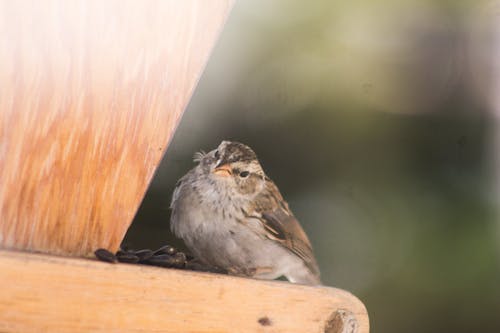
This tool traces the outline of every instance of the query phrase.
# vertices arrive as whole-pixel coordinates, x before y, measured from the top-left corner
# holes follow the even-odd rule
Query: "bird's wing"
[[[264,236],[278,242],[284,247],[302,259],[310,270],[314,274],[319,276],[319,270],[313,252],[312,247],[308,238],[298,221],[291,212],[276,186],[271,180],[266,180],[266,187],[257,197],[255,201],[256,205],[253,207],[254,211],[250,214],[250,217],[258,218],[261,222],[264,230]]]

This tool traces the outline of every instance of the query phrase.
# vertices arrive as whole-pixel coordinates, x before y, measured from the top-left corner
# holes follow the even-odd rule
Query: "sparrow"
[[[264,279],[274,279],[284,276],[289,282],[312,285],[321,285],[319,270],[310,241],[275,184],[265,173],[254,151],[249,147],[239,142],[223,141],[217,148],[207,153],[201,152],[195,154],[194,161],[198,164],[178,181],[172,197],[170,226],[173,233],[184,241],[185,245],[202,264],[223,269],[233,275]]]

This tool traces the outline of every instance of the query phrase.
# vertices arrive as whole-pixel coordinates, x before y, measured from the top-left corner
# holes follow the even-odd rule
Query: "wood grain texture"
[[[369,329],[368,319],[365,307],[358,299],[348,292],[333,288],[304,286],[275,281],[261,281],[220,275],[124,264],[109,264],[87,259],[67,258],[10,251],[0,251],[0,280],[3,286],[0,290],[0,332],[177,332],[247,332],[368,333]]]
[[[230,8],[233,0],[95,1],[89,0],[7,1],[0,2],[0,247],[72,255],[87,255],[97,248],[104,247],[113,251],[117,249],[141,201],[156,168],[172,136]]]

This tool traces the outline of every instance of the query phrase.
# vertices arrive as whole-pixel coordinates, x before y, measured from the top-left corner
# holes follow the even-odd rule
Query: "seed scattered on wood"
[[[164,254],[173,255],[177,253],[177,250],[173,247],[169,245],[166,245],[161,247],[155,251],[154,250],[154,255],[159,255]]]
[[[147,260],[152,257],[154,253],[153,251],[148,249],[143,249],[145,250],[139,250],[134,253],[139,259],[139,261],[143,261]]]
[[[191,255],[178,251],[170,245],[166,245],[154,251],[149,249],[135,250],[127,248],[122,248],[114,254],[106,249],[99,249],[95,251],[95,255],[99,260],[112,263],[121,262],[121,263],[140,264],[170,268],[174,268],[208,272],[223,274],[228,274],[227,270],[205,265],[199,262]]]
[[[164,267],[168,267],[170,268],[175,266],[176,262],[176,258],[167,254],[162,254],[160,255],[156,255],[150,258],[146,261],[144,262],[147,264]]]
[[[121,249],[116,252],[116,256],[122,256],[127,254],[129,252]]]
[[[111,252],[105,249],[101,248],[97,250],[94,253],[97,259],[107,262],[114,263],[117,261],[117,257]]]
[[[135,263],[139,262],[139,257],[133,254],[129,253],[126,253],[118,255],[117,253],[117,258],[119,262],[126,263]]]
[[[174,256],[175,263],[175,267],[180,268],[181,268],[185,267],[187,260],[187,259],[185,254],[181,252],[177,252]]]

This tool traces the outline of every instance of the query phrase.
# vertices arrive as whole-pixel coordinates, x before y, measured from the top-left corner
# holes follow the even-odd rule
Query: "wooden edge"
[[[0,250],[0,326],[0,332],[188,332],[350,332],[369,333],[368,315],[362,302],[348,292],[334,288],[305,286],[276,281],[262,281],[222,275],[126,264],[111,264],[86,259],[61,257],[4,250]]]

